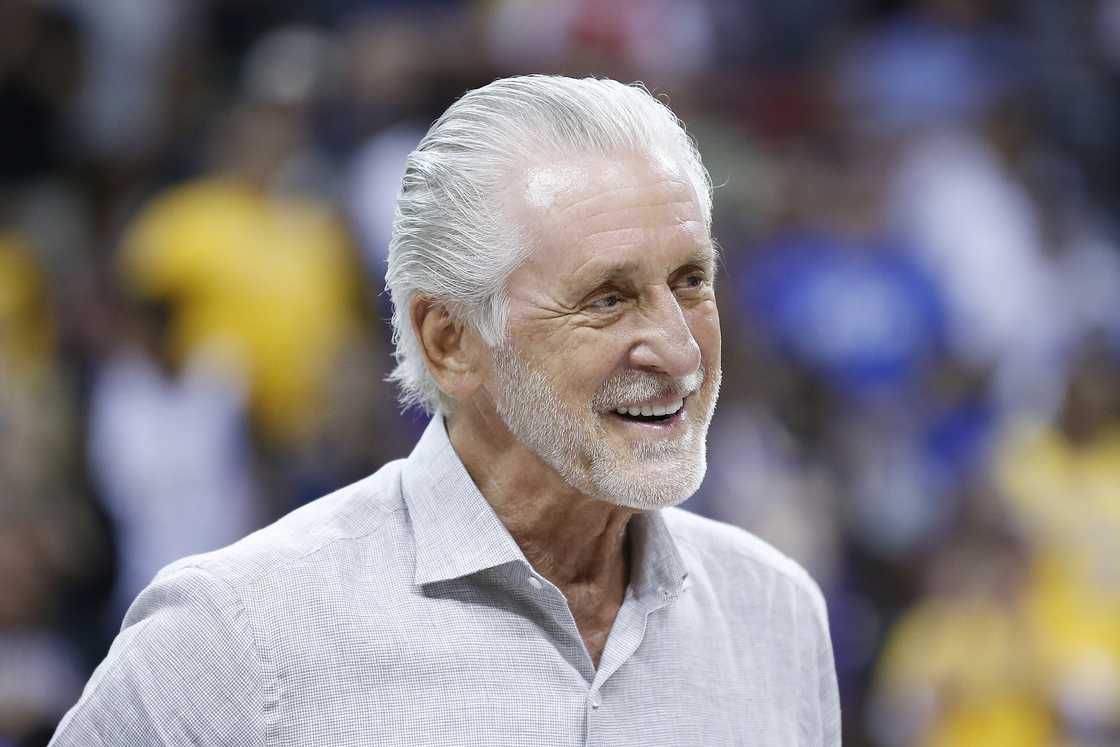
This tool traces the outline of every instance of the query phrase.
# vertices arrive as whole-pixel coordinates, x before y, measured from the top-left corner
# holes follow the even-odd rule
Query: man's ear
[[[477,333],[454,315],[446,305],[417,294],[410,302],[410,318],[430,373],[443,393],[455,400],[464,401],[470,398],[482,384],[481,365],[485,347]]]

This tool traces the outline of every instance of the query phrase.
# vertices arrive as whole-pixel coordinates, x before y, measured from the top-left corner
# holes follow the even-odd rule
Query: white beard
[[[497,382],[496,410],[513,436],[547,463],[570,485],[586,495],[628,508],[651,510],[680,504],[696,492],[706,473],[706,437],[718,392],[721,375],[719,368],[707,374],[712,379],[705,382],[705,368],[683,379],[636,371],[623,372],[609,379],[583,408],[576,413],[564,404],[552,382],[541,372],[528,366],[508,344],[494,350],[494,365]],[[626,451],[614,446],[600,419],[623,403],[668,396],[684,396],[700,389],[703,383],[712,391],[704,403],[699,396],[690,397],[685,415],[689,422],[685,432],[677,437],[631,443]]]

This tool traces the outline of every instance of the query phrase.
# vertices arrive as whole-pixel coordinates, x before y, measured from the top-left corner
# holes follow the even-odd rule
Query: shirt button
[[[530,586],[537,590],[541,589],[543,585],[541,581],[535,576],[530,575],[528,578],[528,582]]]
[[[592,693],[590,697],[590,702],[593,709],[598,709],[602,703],[601,694],[597,691]]]

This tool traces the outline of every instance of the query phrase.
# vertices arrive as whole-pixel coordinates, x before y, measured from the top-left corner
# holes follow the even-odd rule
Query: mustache
[[[676,398],[681,399],[700,388],[707,376],[705,367],[701,365],[698,370],[684,377],[674,377],[662,374],[631,370],[620,372],[604,383],[592,397],[591,407],[596,412],[613,410],[622,405],[645,400],[667,398]]]

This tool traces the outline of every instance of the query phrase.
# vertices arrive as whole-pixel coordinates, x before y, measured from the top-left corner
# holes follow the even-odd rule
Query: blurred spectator
[[[994,0],[921,0],[859,38],[852,46],[838,71],[839,94],[856,127],[882,134],[946,128],[970,124],[1002,100],[1022,80],[1021,52],[1005,25],[1000,23]]]
[[[1097,739],[1120,738],[1120,554],[1116,553],[1120,534],[1120,349],[1112,341],[1095,338],[1087,342],[1074,361],[1061,410],[1053,424],[1022,422],[1010,426],[1001,447],[998,472],[1015,524],[1030,541],[1033,552],[1027,602],[1045,678],[1057,711],[1072,733]]]
[[[940,301],[936,288],[922,269],[894,247],[847,242],[843,237],[809,233],[785,237],[759,251],[759,259],[744,271],[751,289],[746,292],[752,319],[767,330],[767,337],[783,352],[826,375],[835,386],[854,396],[870,396],[885,389],[903,389],[935,352],[941,334]]]
[[[990,538],[960,539],[937,553],[931,566],[927,596],[895,625],[878,667],[871,723],[882,744],[930,747],[962,747],[996,745],[1039,747],[1053,744],[1057,735],[1030,645],[1030,631],[1021,606],[1022,563],[1015,549]]]
[[[1001,441],[997,485],[1006,500],[997,510],[985,509],[1002,536],[987,536],[966,525],[957,531],[965,536],[934,552],[925,596],[895,625],[880,661],[870,719],[883,744],[976,745],[1001,744],[1030,745],[1100,745],[1113,743],[1120,734],[1120,575],[1115,549],[1120,523],[1120,354],[1098,341],[1083,348],[1075,364],[1058,420],[1052,426],[1024,423],[1011,424]]]
[[[276,193],[276,182],[303,135],[299,115],[277,105],[253,105],[235,114],[222,148],[223,158],[217,173],[176,188],[157,198],[137,218],[125,238],[121,260],[126,280],[142,298],[171,303],[173,311],[170,333],[173,357],[182,362],[203,348],[222,358],[222,366],[247,382],[253,419],[264,439],[279,446],[293,445],[313,431],[333,359],[358,330],[360,309],[350,241],[329,207],[300,197]]]
[[[89,430],[89,458],[92,477],[116,530],[119,571],[110,614],[115,627],[137,594],[163,566],[179,558],[228,545],[262,525],[265,514],[254,480],[244,397],[203,348],[193,350],[184,361],[175,360],[168,351],[166,330],[170,309],[155,303],[122,320],[124,329],[118,349],[101,364],[91,395]]]
[[[164,97],[177,40],[188,34],[194,15],[189,5],[171,0],[151,0],[138,4],[129,0],[102,0],[92,3],[75,0],[55,0],[56,5],[65,9],[81,26],[85,75],[77,100],[77,111],[73,112],[75,127],[87,150],[98,158],[131,161],[151,151],[166,128],[167,103]]]
[[[350,194],[351,198],[350,211],[361,246],[364,260],[371,282],[380,282],[384,276],[397,196],[404,173],[407,157],[418,144],[425,131],[421,123],[401,123],[380,132],[372,138],[356,153],[352,163]]]
[[[431,118],[423,111],[433,56],[436,52],[420,16],[399,13],[374,15],[349,31],[344,41],[347,77],[354,99],[346,103],[360,121],[359,145],[349,159],[346,210],[355,230],[371,285],[379,288],[383,281],[394,212],[408,154],[414,149],[429,126]]]
[[[915,142],[901,160],[893,191],[892,216],[900,229],[915,237],[914,250],[937,276],[949,302],[949,341],[957,357],[974,364],[994,365],[1007,380],[1009,405],[1037,405],[1032,387],[1044,385],[1037,378],[1051,373],[1061,351],[1067,327],[1060,295],[1043,242],[1039,218],[1028,192],[1005,168],[996,152],[977,136],[968,131],[938,132]]]

